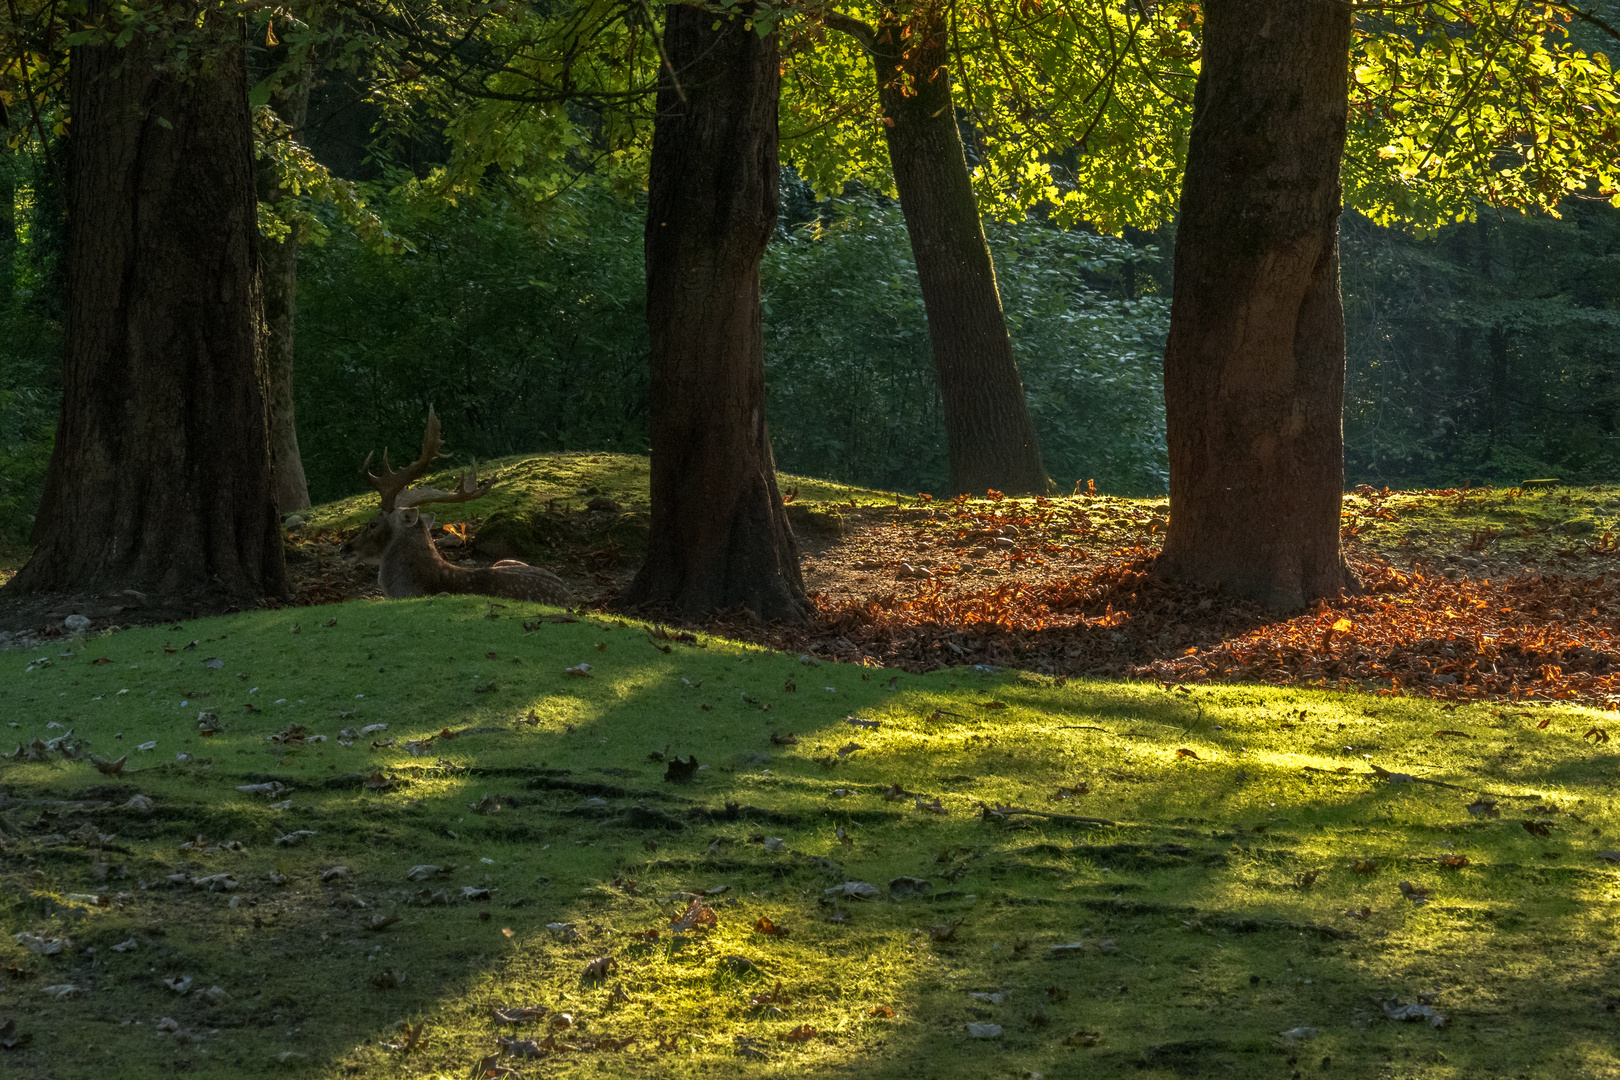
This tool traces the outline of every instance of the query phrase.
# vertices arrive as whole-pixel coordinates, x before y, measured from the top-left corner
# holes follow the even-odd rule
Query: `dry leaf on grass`
[[[670,929],[676,933],[682,933],[697,929],[714,928],[718,923],[717,914],[698,899],[693,899],[683,913],[674,917],[670,924]]]
[[[594,959],[586,965],[581,975],[581,981],[597,983],[604,982],[610,973],[618,966],[616,961],[611,956],[605,955]]]
[[[782,982],[777,980],[774,990],[753,995],[749,1001],[749,1006],[756,1008],[785,1005],[791,1003],[791,998],[783,992]]]
[[[764,1048],[764,1044],[755,1039],[742,1036],[734,1036],[734,1044],[738,1055],[750,1059],[767,1059],[769,1055]]]
[[[404,1021],[400,1021],[396,1026],[396,1030],[400,1031],[404,1037],[399,1043],[382,1043],[383,1048],[392,1051],[412,1052],[424,1049],[427,1045],[428,1041],[424,1034],[427,1021],[423,1021],[413,1026]]]
[[[1465,808],[1472,816],[1481,817],[1500,818],[1500,811],[1496,801],[1480,798]]]
[[[1403,880],[1398,883],[1398,889],[1404,897],[1415,904],[1420,905],[1429,903],[1432,898],[1430,889]]]
[[[790,1042],[805,1042],[818,1036],[819,1032],[809,1024],[803,1024],[786,1032],[777,1034],[778,1039]]]
[[[1393,997],[1380,1002],[1382,1009],[1391,1020],[1408,1022],[1424,1020],[1433,1028],[1443,1028],[1449,1024],[1449,1018],[1435,1010],[1431,1004],[1406,1004]]]
[[[32,1033],[21,1033],[17,1031],[14,1018],[6,1018],[0,1025],[0,1049],[19,1049],[25,1047],[32,1039]]]
[[[679,756],[669,759],[664,778],[665,782],[682,783],[688,782],[695,776],[700,764],[694,754],[683,761]]]
[[[769,917],[761,916],[752,927],[755,932],[770,937],[783,938],[789,935],[789,930],[775,925]]]

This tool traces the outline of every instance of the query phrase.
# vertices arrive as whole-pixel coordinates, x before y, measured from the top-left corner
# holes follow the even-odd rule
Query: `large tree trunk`
[[[1266,0],[1216,0],[1209,4],[1177,235],[1174,292],[1165,367],[1171,514],[1159,570],[1168,577],[1211,585],[1279,609],[1296,609],[1354,584],[1339,547],[1343,461],[1344,328],[1338,273],[1339,174],[1346,129],[1350,6],[1326,0],[1281,4]]]
[[[777,114],[779,79],[777,37],[759,38],[747,16],[752,5],[739,6],[735,16],[719,16],[707,9],[670,4],[663,43],[680,85],[659,90],[651,160],[645,249],[651,357],[650,413],[652,518],[649,554],[626,596],[627,604],[670,608],[690,617],[738,607],[766,619],[801,619],[807,607],[795,541],[779,495],[765,417],[760,264],[776,219],[778,183]]]
[[[294,341],[298,271],[298,241],[295,234],[280,240],[261,240],[261,257],[269,382],[270,441],[275,502],[282,515],[311,506],[297,439],[294,403]],[[290,138],[302,140],[315,66],[307,62],[290,85],[272,95],[270,104],[279,119],[290,129]],[[268,156],[260,161],[257,175],[259,200],[273,202],[280,197],[279,177]]]
[[[945,420],[952,494],[983,494],[988,488],[1008,493],[1045,493],[1051,489],[1012,350],[993,265],[974,194],[952,99],[944,6],[929,3],[909,22],[886,20],[873,28],[842,15],[828,15],[826,24],[857,37],[872,55],[892,169],[918,274]]]
[[[14,596],[44,593],[94,596],[163,613],[219,610],[285,594],[286,581],[270,476],[252,147],[240,21],[211,14],[191,28],[201,5],[170,13],[189,36],[189,59],[183,63],[165,52],[162,37],[139,35],[124,48],[77,45],[71,53],[72,123],[62,412],[35,532],[36,551],[5,591]]]

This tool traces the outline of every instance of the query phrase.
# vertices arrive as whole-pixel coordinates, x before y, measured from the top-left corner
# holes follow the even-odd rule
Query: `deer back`
[[[504,561],[490,568],[469,569],[457,566],[444,559],[430,538],[435,517],[407,506],[379,516],[387,518],[391,539],[380,561],[379,583],[385,595],[393,599],[438,594],[477,594],[566,606],[572,602],[571,594],[560,578],[546,570],[513,561]]]

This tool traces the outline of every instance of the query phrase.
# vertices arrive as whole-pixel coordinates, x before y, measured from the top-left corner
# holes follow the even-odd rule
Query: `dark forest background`
[[[372,251],[334,220],[325,241],[302,248],[297,335],[297,412],[310,493],[317,502],[359,489],[356,464],[375,445],[412,446],[429,402],[437,406],[454,451],[481,457],[565,448],[646,452],[646,336],[643,320],[642,205],[600,190],[580,190],[535,208],[492,183],[483,198],[454,205],[422,196],[412,182],[436,161],[433,146],[367,146],[371,121],[339,85],[317,102],[312,148],[338,174],[362,183],[372,208],[408,246],[401,254]],[[1351,212],[1343,220],[1342,265],[1348,340],[1346,483],[1425,487],[1557,477],[1572,483],[1615,479],[1620,448],[1620,212],[1599,201],[1569,201],[1558,218],[1490,211],[1427,236],[1379,226]],[[924,315],[903,221],[892,201],[860,190],[820,202],[790,168],[783,173],[781,222],[765,263],[766,352],[773,440],[780,469],[901,491],[943,491],[947,464]],[[1092,478],[1100,490],[1124,494],[1162,493],[1166,479],[1160,368],[1169,307],[1172,227],[1117,238],[1030,221],[988,226],[1009,324],[1048,468],[1064,489]],[[55,420],[60,358],[62,198],[42,157],[0,149],[0,543],[21,544],[38,496]]]

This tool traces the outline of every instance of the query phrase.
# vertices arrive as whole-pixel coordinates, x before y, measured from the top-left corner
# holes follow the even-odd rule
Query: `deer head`
[[[416,461],[396,471],[390,468],[385,447],[382,476],[370,473],[369,466],[374,454],[368,454],[360,470],[380,496],[380,511],[358,535],[343,545],[341,553],[353,563],[377,565],[400,530],[418,527],[424,519],[430,530],[434,522],[434,514],[419,515],[416,508],[429,503],[460,503],[482,497],[492,489],[493,481],[479,484],[476,461],[461,477],[454,492],[427,487],[412,488],[408,486],[426,473],[435,461],[443,457],[439,423],[434,409],[430,406],[421,452]]]

